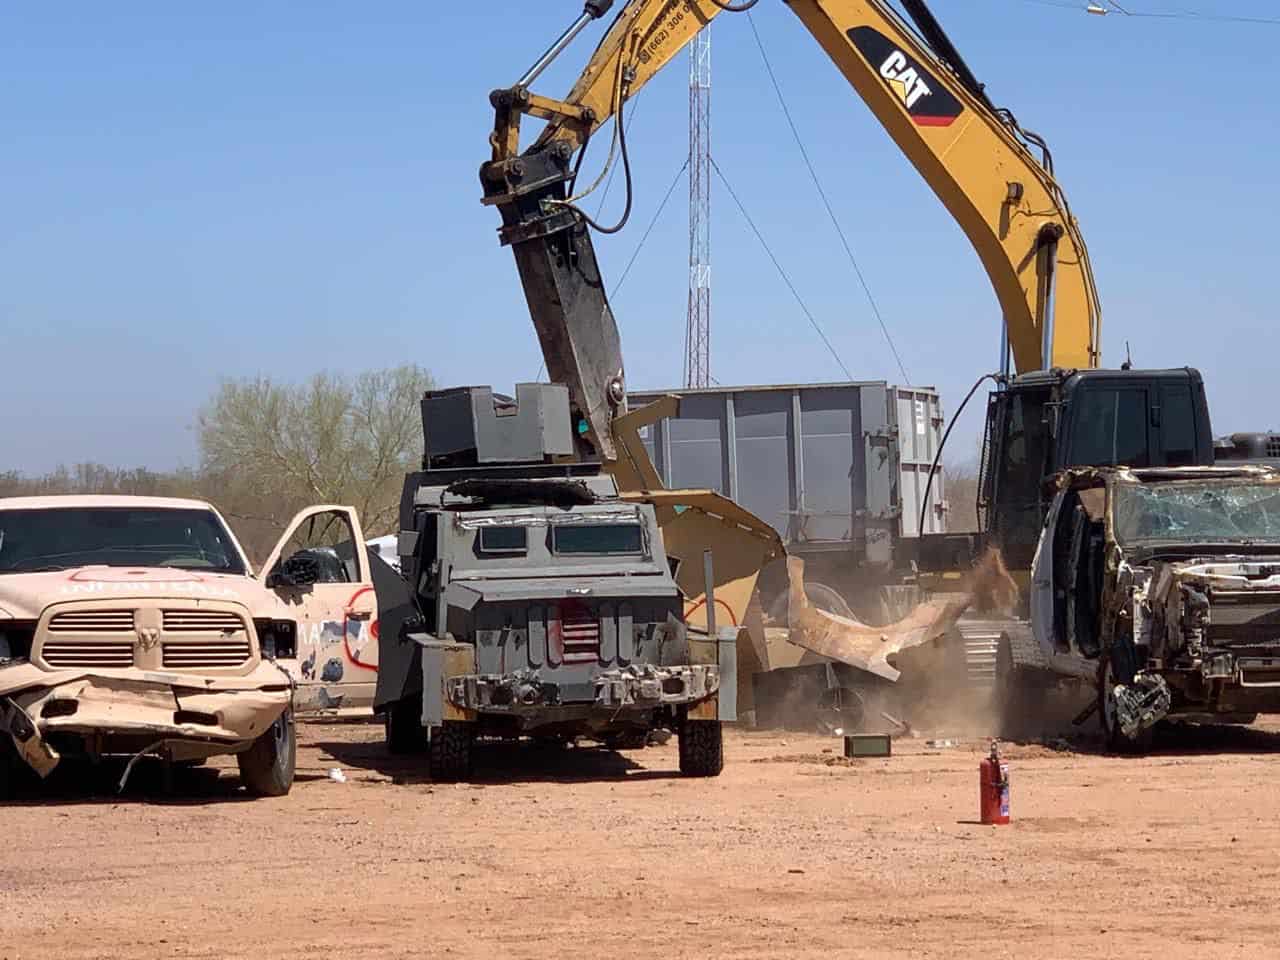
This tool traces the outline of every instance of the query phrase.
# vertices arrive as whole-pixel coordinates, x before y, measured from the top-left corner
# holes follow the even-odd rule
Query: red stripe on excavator
[[[946,127],[951,125],[955,121],[956,117],[936,116],[914,116],[912,118],[917,125],[936,127]]]

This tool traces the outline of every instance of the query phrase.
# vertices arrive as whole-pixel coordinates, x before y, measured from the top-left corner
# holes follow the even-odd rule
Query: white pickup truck
[[[295,758],[294,713],[348,714],[369,709],[376,680],[377,605],[358,515],[349,506],[315,506],[298,513],[261,569],[255,572],[221,515],[207,502],[175,499],[111,496],[60,496],[0,499],[0,794],[22,762],[46,776],[65,754],[95,757],[152,754],[173,762],[190,762],[221,754],[235,754],[245,786],[258,795],[283,795],[292,787]]]

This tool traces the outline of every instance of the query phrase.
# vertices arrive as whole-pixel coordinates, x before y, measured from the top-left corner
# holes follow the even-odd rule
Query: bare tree
[[[433,382],[426,370],[410,365],[352,375],[319,373],[301,385],[283,384],[264,378],[224,382],[199,417],[198,431],[203,481],[213,500],[246,532],[251,543],[270,532],[278,533],[297,509],[314,502],[353,504],[359,509],[367,535],[378,535],[395,529],[403,476],[421,462],[420,399]]]
[[[14,471],[0,473],[0,496],[28,496],[74,494],[113,494],[155,496],[198,496],[201,488],[199,479],[192,470],[180,470],[170,473],[161,473],[143,467],[131,468],[118,468],[92,462],[82,462],[71,466],[61,465],[43,476],[29,477]]]
[[[977,500],[979,480],[977,463],[972,461],[947,464],[945,469],[946,498],[949,508],[947,519],[947,530],[954,533],[973,532],[978,531]]]

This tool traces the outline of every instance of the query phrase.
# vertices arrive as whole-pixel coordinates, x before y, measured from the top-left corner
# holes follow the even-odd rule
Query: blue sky
[[[540,358],[510,253],[496,244],[497,214],[479,204],[478,168],[487,153],[490,88],[511,83],[581,7],[572,0],[462,4],[380,2],[204,5],[150,2],[7,5],[0,13],[0,125],[0,317],[6,361],[0,383],[1,467],[33,472],[80,460],[164,468],[195,461],[194,417],[220,378],[262,375],[297,381],[320,369],[356,370],[417,361],[446,385],[488,382],[502,389],[535,376]],[[1197,365],[1205,373],[1216,432],[1280,427],[1268,390],[1275,378],[1276,170],[1280,26],[1092,16],[1042,0],[936,0],[935,11],[994,98],[1051,140],[1059,173],[1089,242],[1104,302],[1104,361],[1118,365],[1128,341],[1140,366]],[[798,126],[915,383],[939,386],[949,411],[996,358],[999,322],[993,293],[963,235],[784,4],[766,0],[753,13]],[[721,15],[713,31],[713,153],[856,378],[901,379],[788,133],[744,16]],[[713,186],[713,374],[722,384],[836,380],[842,376],[718,182]],[[632,388],[677,386],[681,373],[687,273],[687,202],[681,183],[615,299]],[[633,224],[618,237],[596,239],[607,278],[616,283],[686,152],[687,65],[682,57],[637,98],[630,138],[637,190]],[[1274,16],[1266,0],[1132,0],[1126,8]],[[547,94],[563,93],[595,42],[591,33],[536,85]],[[976,408],[961,429],[959,457],[979,428]],[[604,217],[623,200],[615,183]]]

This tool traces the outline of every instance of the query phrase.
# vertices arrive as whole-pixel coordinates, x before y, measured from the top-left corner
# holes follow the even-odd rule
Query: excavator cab
[[[1010,569],[1029,569],[1049,501],[1044,481],[1066,467],[1122,465],[1134,467],[1212,465],[1215,457],[1204,385],[1199,371],[1186,368],[1168,370],[1047,370],[1021,375],[990,396],[979,489],[978,519],[988,542],[999,546]]]

